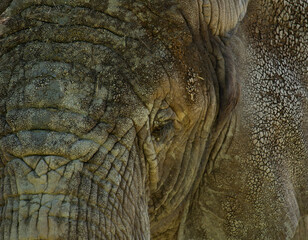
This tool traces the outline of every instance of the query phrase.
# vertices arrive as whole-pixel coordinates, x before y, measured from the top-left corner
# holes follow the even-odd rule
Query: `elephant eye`
[[[156,115],[153,123],[152,134],[156,141],[162,141],[167,138],[169,137],[174,125],[175,114],[171,108],[170,107],[168,108],[159,110]]]

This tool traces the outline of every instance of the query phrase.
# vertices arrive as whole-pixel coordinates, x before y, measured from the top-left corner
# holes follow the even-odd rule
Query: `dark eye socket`
[[[163,135],[165,133],[173,127],[173,120],[169,120],[162,122],[158,122],[154,123],[152,134],[155,137],[159,137],[159,135]]]
[[[152,135],[157,141],[165,139],[170,134],[174,127],[174,124],[175,114],[171,108],[165,108],[167,109],[162,109],[157,112],[154,122],[153,121]]]
[[[154,127],[152,132],[152,136],[158,141],[165,139],[169,135],[173,128],[173,122],[174,121],[170,120],[168,121],[167,121],[162,124],[155,126]]]

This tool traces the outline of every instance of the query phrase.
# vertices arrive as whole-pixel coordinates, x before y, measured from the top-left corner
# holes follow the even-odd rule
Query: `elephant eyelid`
[[[169,107],[169,108],[159,110],[156,115],[154,122],[156,121],[160,122],[164,122],[171,119],[175,119],[176,116],[173,110]]]

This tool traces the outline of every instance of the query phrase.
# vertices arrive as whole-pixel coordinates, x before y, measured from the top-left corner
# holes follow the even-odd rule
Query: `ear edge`
[[[209,28],[214,36],[228,36],[230,32],[234,30],[238,24],[244,17],[246,13],[249,0],[203,0],[202,6],[202,10],[206,23],[208,24]]]

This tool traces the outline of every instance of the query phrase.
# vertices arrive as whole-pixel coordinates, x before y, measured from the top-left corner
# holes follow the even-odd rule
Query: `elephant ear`
[[[243,18],[246,12],[249,0],[203,0],[202,11],[206,22],[213,35],[225,36],[229,34]]]

